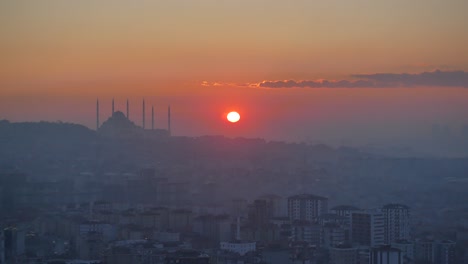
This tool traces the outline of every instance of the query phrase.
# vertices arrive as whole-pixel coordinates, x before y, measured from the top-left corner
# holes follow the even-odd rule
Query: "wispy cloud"
[[[258,87],[258,84],[254,83],[242,83],[224,82],[216,82],[202,81],[201,84],[201,86],[215,87],[217,86],[228,87]]]
[[[241,87],[272,88],[375,88],[398,87],[463,87],[468,88],[468,72],[462,71],[444,71],[436,70],[431,72],[424,72],[415,74],[405,73],[386,73],[364,74],[359,74],[351,75],[352,80],[328,80],[324,79],[316,80],[303,80],[299,81],[293,80],[277,80],[273,81],[267,80],[257,83],[240,84],[232,83],[213,83],[203,82],[202,85],[207,86],[236,86]]]

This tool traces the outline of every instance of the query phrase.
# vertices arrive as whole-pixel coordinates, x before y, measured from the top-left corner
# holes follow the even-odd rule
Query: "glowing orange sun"
[[[239,121],[240,120],[240,116],[238,112],[233,111],[227,114],[227,120],[230,122],[234,123]]]

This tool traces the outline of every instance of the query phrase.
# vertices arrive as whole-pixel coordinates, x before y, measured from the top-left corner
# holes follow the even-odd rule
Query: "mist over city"
[[[445,1],[254,1],[37,1],[9,0],[0,2],[0,216],[0,264],[373,264],[467,264],[468,260],[468,40],[466,11],[468,2],[455,0]]]

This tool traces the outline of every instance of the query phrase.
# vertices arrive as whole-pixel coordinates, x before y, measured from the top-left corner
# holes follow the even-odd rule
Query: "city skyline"
[[[175,0],[168,1],[134,0],[65,1],[61,0],[1,0],[0,5],[0,233],[0,264],[195,264],[468,264],[468,50],[468,0],[402,0],[386,1],[364,0]]]

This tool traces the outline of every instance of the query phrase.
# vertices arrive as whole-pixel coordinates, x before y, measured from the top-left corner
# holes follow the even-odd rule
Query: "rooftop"
[[[359,208],[354,206],[348,205],[340,205],[336,206],[330,209],[333,210],[351,210],[349,211],[354,210],[360,210]]]
[[[320,200],[328,200],[328,198],[321,196],[310,194],[302,194],[298,195],[294,195],[287,198],[290,199],[303,199]]]
[[[387,204],[382,207],[384,209],[408,209],[410,208],[406,205],[400,204]]]

